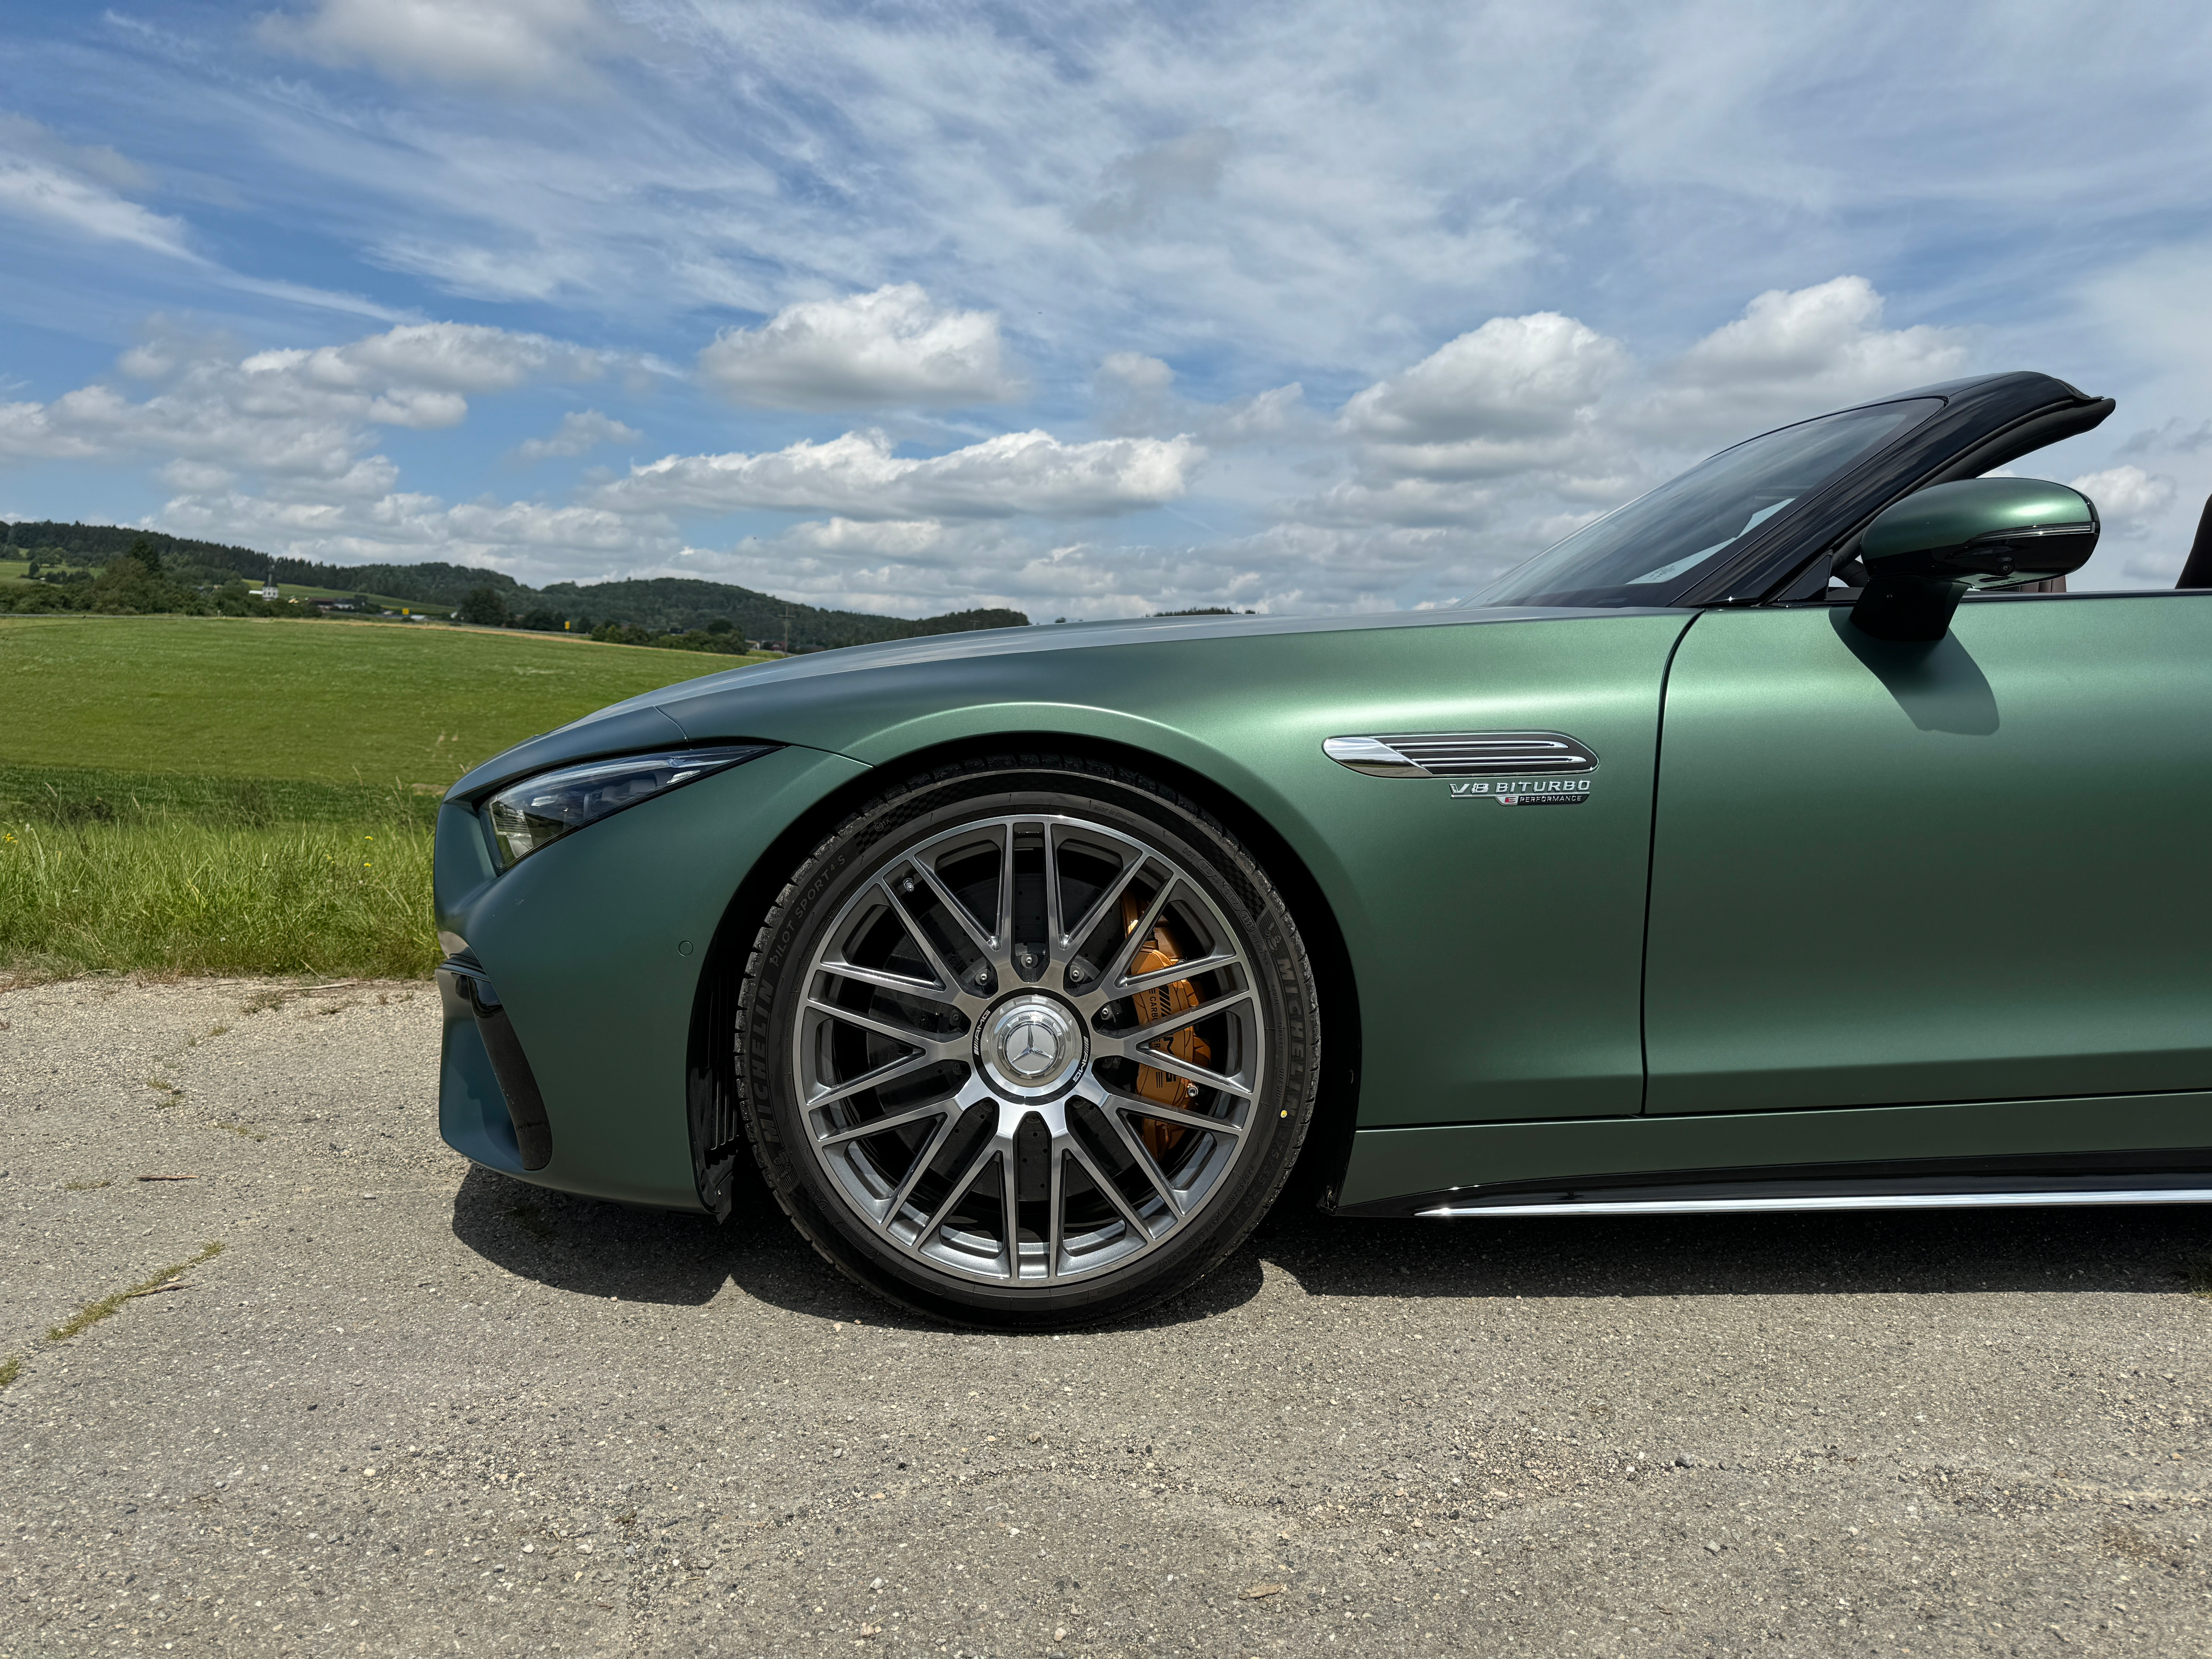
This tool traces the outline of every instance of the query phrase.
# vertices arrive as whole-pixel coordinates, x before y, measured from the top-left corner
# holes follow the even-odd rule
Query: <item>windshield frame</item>
[[[1949,404],[1945,388],[1929,387],[1828,411],[1753,434],[1698,461],[1501,574],[1462,604],[1474,608],[1501,604],[1541,608],[1607,609],[1686,606],[1714,602],[1706,596],[1723,575],[1771,563],[1774,549],[1800,542],[1807,526],[1824,521],[1837,497],[1850,494],[1854,482],[1887,469],[1888,464],[1942,418]],[[1681,563],[1677,574],[1655,583],[1647,576],[1611,585],[1496,597],[1497,592],[1539,560],[1749,447],[1820,423],[1915,404],[1924,405],[1917,416],[1907,416],[1829,475],[1780,504],[1756,515],[1733,536]]]

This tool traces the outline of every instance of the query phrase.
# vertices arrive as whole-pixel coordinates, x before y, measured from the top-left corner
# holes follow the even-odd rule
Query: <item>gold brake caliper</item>
[[[1139,1022],[1149,1025],[1173,1015],[1197,1010],[1202,1002],[1195,986],[1187,978],[1134,993],[1132,1000]],[[1134,1091],[1141,1097],[1162,1105],[1187,1108],[1198,1093],[1197,1085],[1154,1066],[1139,1066]],[[1133,978],[1175,967],[1182,956],[1166,923],[1158,922],[1134,955],[1127,971]],[[1140,1121],[1140,1136],[1148,1151],[1164,1164],[1187,1132],[1176,1125],[1146,1118]],[[1190,1025],[1168,1036],[1165,1052],[1191,1065],[1207,1065],[1211,1060],[1211,1048]],[[1134,931],[1143,915],[1133,896],[1123,896],[1121,917],[1126,934]]]

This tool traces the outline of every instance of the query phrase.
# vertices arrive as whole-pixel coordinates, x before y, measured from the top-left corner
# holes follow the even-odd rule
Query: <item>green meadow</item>
[[[0,969],[16,975],[127,970],[373,975],[424,975],[438,958],[429,908],[429,834],[438,794],[465,770],[517,742],[640,691],[759,660],[607,645],[556,635],[408,624],[201,617],[72,616],[0,618]]]

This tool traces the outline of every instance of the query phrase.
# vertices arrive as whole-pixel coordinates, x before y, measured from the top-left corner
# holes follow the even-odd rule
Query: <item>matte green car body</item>
[[[1340,943],[1358,1008],[1357,1054],[1356,1128],[1335,1199],[1347,1206],[1465,1188],[1609,1173],[2202,1145],[2212,1073],[2207,888],[2185,881],[2212,804],[2212,596],[1976,599],[1934,660],[1887,662],[1828,605],[1744,611],[1454,612],[1337,620],[1202,619],[1027,629],[830,653],[686,683],[527,744],[459,786],[441,828],[440,919],[495,978],[544,1095],[555,1152],[545,1168],[522,1171],[466,1007],[450,1007],[443,1110],[447,1139],[474,1158],[549,1186],[641,1203],[698,1207],[685,1073],[708,947],[757,870],[779,880],[826,820],[904,769],[963,750],[1109,753],[1154,766],[1275,836]],[[559,840],[496,878],[468,799],[497,781],[680,734],[691,744],[755,738],[783,747]],[[1491,729],[1569,732],[1600,757],[1575,811],[1506,811],[1442,780],[1370,778],[1327,759],[1322,740],[1344,732]]]
[[[1648,498],[1658,515],[1688,502],[1691,560],[1645,552],[1637,531],[1588,535],[1617,586],[1578,588],[1571,565],[1539,559],[1528,607],[1322,618],[1212,617],[1002,630],[820,653],[668,687],[517,747],[455,784],[441,812],[435,871],[446,1014],[441,1127],[458,1150],[529,1182],[631,1202],[719,1210],[729,1203],[733,990],[763,918],[817,843],[871,797],[928,769],[994,756],[1057,756],[1129,765],[1213,811],[1282,891],[1315,959],[1327,1074],[1313,1150],[1336,1208],[1407,1214],[1638,1186],[1785,1189],[1881,1181],[1981,1202],[1996,1182],[2160,1181],[2186,1199],[2212,1193],[2212,590],[2133,594],[1999,593],[1946,599],[1938,637],[1881,636],[1858,624],[1885,535],[1942,538],[1913,515],[1942,510],[1961,537],[2018,528],[1988,505],[2023,501],[2034,526],[2089,505],[2064,487],[1960,487],[2106,418],[2112,404],[2024,373],[1924,388],[1832,430],[1890,434],[1847,468],[1737,504],[1713,558],[1692,474]],[[766,751],[563,834],[497,874],[481,808],[501,788],[579,762],[750,744]],[[1388,734],[1560,739],[1579,748],[1572,781],[1433,775],[1365,750]]]

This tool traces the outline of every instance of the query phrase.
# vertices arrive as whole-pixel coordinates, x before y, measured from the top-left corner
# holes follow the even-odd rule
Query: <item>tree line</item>
[[[27,556],[92,572],[89,582],[143,542],[151,550],[169,588],[196,591],[210,610],[226,609],[217,594],[234,587],[241,596],[264,579],[458,610],[474,600],[482,624],[592,633],[611,627],[656,639],[699,640],[688,648],[715,649],[702,641],[734,635],[798,651],[981,629],[1027,625],[1029,618],[1018,611],[981,608],[915,619],[813,607],[728,583],[684,578],[627,579],[592,583],[559,582],[532,589],[501,572],[439,562],[404,564],[337,565],[119,526],[29,520],[5,526],[0,558]],[[102,605],[51,606],[45,599],[10,605],[17,584],[0,583],[0,605],[11,608],[102,608]],[[119,597],[112,584],[100,595],[103,604]],[[133,589],[134,604],[149,599],[144,589]]]
[[[264,600],[244,579],[232,574],[218,584],[196,581],[197,571],[176,568],[148,537],[139,536],[123,552],[88,569],[69,562],[69,550],[53,546],[31,550],[25,580],[0,583],[0,612],[23,614],[81,611],[110,614],[177,614],[311,617],[323,614],[313,603]]]

